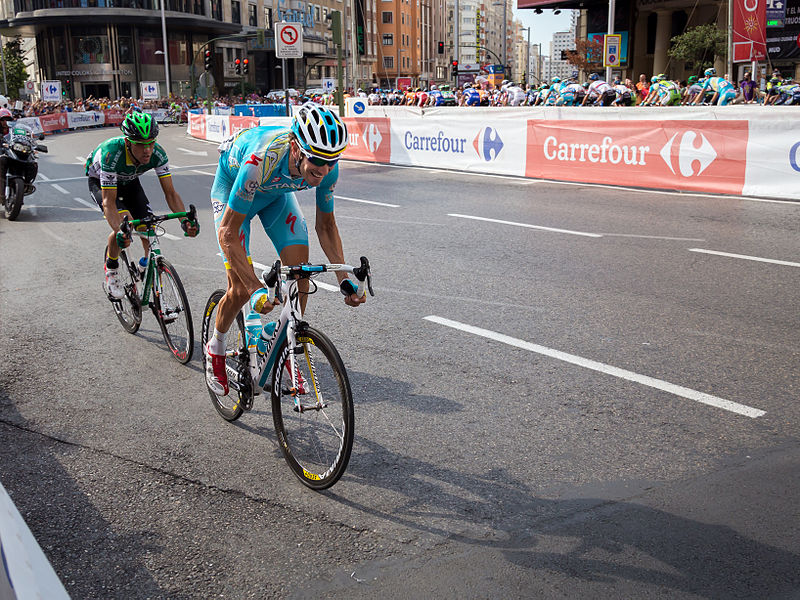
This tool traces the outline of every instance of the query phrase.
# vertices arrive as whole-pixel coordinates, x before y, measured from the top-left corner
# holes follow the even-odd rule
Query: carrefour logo
[[[800,142],[796,142],[791,148],[789,152],[789,161],[791,166],[795,171],[800,172],[800,164],[798,164],[798,160],[800,153]]]
[[[404,144],[406,149],[440,153],[452,153],[463,154],[467,138],[448,137],[441,129],[435,136],[416,136],[411,131],[406,131],[404,137]]]
[[[678,148],[678,170],[683,177],[697,176],[707,169],[717,157],[717,153],[706,137],[700,133],[700,143],[699,147],[694,144],[698,136],[694,131],[686,131],[682,136]],[[673,143],[680,133],[675,133],[660,151],[660,155],[667,165],[672,173],[676,175],[672,154]],[[696,160],[699,164],[699,170],[694,171],[694,164]]]
[[[364,140],[370,152],[374,154],[380,146],[382,140],[382,136],[378,128],[374,123],[371,123],[364,133]]]
[[[491,127],[487,126],[477,134],[473,142],[473,146],[479,157],[488,162],[497,158],[504,145],[497,131]]]

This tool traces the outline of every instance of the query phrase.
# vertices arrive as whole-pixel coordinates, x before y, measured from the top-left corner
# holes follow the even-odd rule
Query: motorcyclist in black
[[[0,108],[0,135],[4,143],[8,143],[12,137],[9,124],[9,120],[14,120],[12,113],[6,108]],[[0,155],[0,205],[5,204],[6,194],[6,185],[7,157],[4,151]],[[26,192],[36,177],[38,172],[38,164],[33,160],[27,167],[24,179],[26,186]]]

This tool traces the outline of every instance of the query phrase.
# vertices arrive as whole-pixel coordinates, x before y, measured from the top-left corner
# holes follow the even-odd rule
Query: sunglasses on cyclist
[[[132,144],[139,145],[143,145],[147,146],[152,145],[155,143],[155,139],[150,140],[146,141],[137,141],[128,139],[128,141]]]
[[[301,153],[308,159],[311,164],[315,166],[320,167],[328,166],[332,168],[335,166],[339,159],[328,160],[323,158],[312,155],[301,149]]]

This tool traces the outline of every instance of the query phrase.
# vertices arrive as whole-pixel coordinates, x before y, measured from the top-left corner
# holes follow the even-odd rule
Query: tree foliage
[[[566,52],[566,61],[584,71],[596,71],[602,69],[603,45],[601,41],[578,39],[576,42],[576,46],[575,50],[570,50]]]
[[[684,33],[671,39],[671,47],[668,52],[671,57],[692,64],[693,68],[698,71],[713,66],[715,56],[725,56],[727,51],[727,40],[725,32],[719,29],[716,24],[701,25],[688,30]]]
[[[3,48],[3,58],[5,62],[5,71],[8,97],[15,99],[19,98],[19,89],[23,88],[28,78],[28,74],[24,64],[21,46],[21,39],[19,36],[7,42]]]

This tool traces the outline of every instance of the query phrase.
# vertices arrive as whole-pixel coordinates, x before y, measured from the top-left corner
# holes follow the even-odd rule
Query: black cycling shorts
[[[119,212],[126,211],[130,213],[133,219],[139,219],[153,214],[150,209],[149,202],[139,180],[135,179],[133,182],[123,185],[117,186],[117,193],[116,204]],[[103,209],[102,192],[99,179],[89,177],[88,182],[90,194],[102,211]]]

